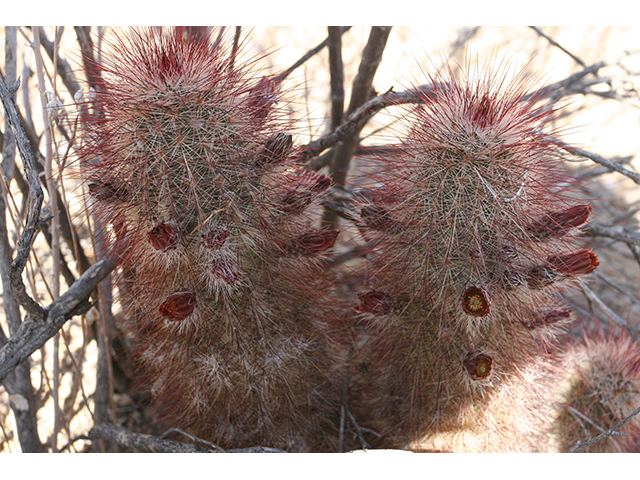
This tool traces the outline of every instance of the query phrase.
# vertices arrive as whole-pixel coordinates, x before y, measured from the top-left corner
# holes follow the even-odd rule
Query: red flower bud
[[[490,310],[490,303],[486,292],[477,286],[471,286],[462,294],[462,306],[464,311],[469,315],[477,317],[483,317],[489,314]]]
[[[282,203],[281,208],[283,212],[288,213],[300,213],[310,205],[312,200],[312,194],[309,192],[291,191],[284,195],[282,199]]]
[[[554,268],[560,272],[567,275],[585,275],[594,271],[599,265],[598,259],[595,253],[590,249],[582,249],[575,252],[559,256],[555,256],[548,259],[549,264]]]
[[[306,233],[292,241],[291,246],[298,253],[309,256],[324,252],[333,246],[340,231],[338,230],[326,230],[324,231],[319,231]]]
[[[277,103],[276,86],[274,81],[265,76],[264,75],[250,91],[248,97],[248,105],[252,110],[252,112],[255,117],[262,118],[266,117],[269,111],[274,104]]]
[[[361,313],[386,314],[392,311],[393,305],[390,297],[385,293],[378,291],[370,291],[363,293],[359,293],[358,296],[360,303],[355,309],[356,312]]]
[[[177,292],[168,296],[166,300],[159,306],[159,311],[162,316],[172,321],[179,321],[183,320],[193,313],[196,305],[196,297],[192,294],[188,292]]]
[[[323,174],[316,174],[313,176],[315,180],[315,184],[309,189],[314,192],[319,193],[325,191],[330,187],[332,182],[330,177]]]
[[[582,249],[575,252],[557,256],[549,257],[546,265],[539,265],[531,268],[527,277],[527,281],[530,288],[540,288],[552,284],[556,279],[571,276],[584,275],[593,272],[599,264],[596,254],[590,249]]]
[[[293,144],[292,135],[280,132],[273,135],[267,142],[260,153],[257,162],[259,166],[276,164],[285,159],[291,151]]]
[[[159,222],[147,235],[150,243],[156,250],[164,251],[176,248],[180,238],[180,233],[177,227],[169,223]]]
[[[483,353],[473,352],[468,354],[463,363],[463,365],[473,380],[482,380],[488,378],[491,373],[493,360],[489,355]]]
[[[583,225],[587,220],[592,210],[591,205],[577,205],[562,211],[549,213],[539,220],[533,223],[527,227],[527,232],[536,240],[543,240],[552,236],[560,237],[565,235],[573,228]]]
[[[96,199],[102,201],[118,201],[122,200],[124,193],[123,189],[119,189],[114,186],[112,182],[102,182],[96,181],[90,183],[87,185],[90,195]]]

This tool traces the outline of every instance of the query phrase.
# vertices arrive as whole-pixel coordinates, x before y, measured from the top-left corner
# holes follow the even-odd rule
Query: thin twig
[[[550,37],[542,32],[542,30],[534,26],[530,26],[529,28],[533,29],[537,34],[544,38],[552,45],[558,48],[562,51],[568,55],[575,61],[582,66],[586,68],[586,64],[578,57],[567,50],[554,40]]]
[[[640,406],[633,413],[617,424],[613,427],[597,436],[592,438],[585,442],[577,441],[576,445],[569,450],[568,453],[574,453],[584,449],[610,436],[623,435],[627,435],[622,433],[618,432],[618,430],[640,413]]]
[[[346,112],[348,116],[376,94],[372,88],[374,77],[381,62],[383,53],[392,27],[372,27],[367,43],[363,51],[361,60],[356,77],[354,78],[349,106]],[[340,188],[344,185],[351,158],[357,145],[359,133],[364,126],[365,122],[360,122],[352,132],[344,138],[336,150],[335,156],[331,163],[330,172],[334,184]]]
[[[344,77],[342,55],[342,43],[341,39],[343,31],[342,27],[328,26],[328,33],[329,68],[330,72],[331,102],[331,130],[337,128],[342,122],[344,111]]]
[[[302,65],[308,60],[319,52],[328,45],[328,38],[322,42],[318,45],[310,50],[297,61],[290,67],[278,75],[274,80],[275,82],[280,83],[284,81],[291,73]],[[342,28],[342,35],[352,27],[346,26]]]
[[[407,103],[423,103],[429,100],[437,86],[431,85],[424,85],[415,88],[400,92],[389,92],[377,96],[366,102],[349,115],[343,124],[339,127],[331,132],[309,143],[303,147],[297,155],[297,160],[302,163],[307,161],[311,158],[316,156],[341,141],[358,128],[360,122],[365,121],[379,111],[390,106],[399,105]]]
[[[635,295],[609,279],[596,271],[594,272],[595,276],[607,284],[632,300],[636,304],[640,305],[640,300]]]
[[[594,303],[611,319],[620,326],[626,329],[629,334],[637,341],[640,343],[640,337],[637,335],[640,334],[640,329],[637,328],[630,325],[621,318],[606,305],[587,285],[581,282],[580,287],[587,298]]]
[[[373,433],[377,433],[372,431],[368,429],[364,429],[360,427],[350,411],[347,404],[344,404],[344,408],[346,413],[354,428],[361,443],[363,451],[371,448],[369,444],[365,440],[362,432],[366,430]]]
[[[596,74],[599,70],[607,65],[605,61],[600,61],[562,80],[543,87],[523,97],[523,100],[527,100],[530,98],[543,98],[553,92],[556,101],[566,94],[569,88],[577,83],[586,76],[590,74]]]
[[[54,48],[54,42],[52,42],[47,38],[43,27],[39,27],[39,32],[41,44],[51,61],[55,63],[57,74],[59,75],[72,98],[81,88],[69,63],[63,58],[62,58]]]
[[[229,71],[233,71],[238,48],[240,39],[241,31],[242,26],[236,26],[235,29],[234,36],[233,45],[229,62],[229,68],[228,66]]]
[[[640,184],[640,174],[632,171],[624,167],[618,163],[605,158],[597,154],[583,150],[567,144],[564,142],[554,137],[550,136],[549,137],[552,141],[561,148],[569,153],[586,158],[606,167],[611,171],[616,171],[628,177],[637,184]]]
[[[599,236],[611,238],[623,242],[640,246],[640,236],[638,233],[638,227],[634,226],[629,226],[625,227],[621,226],[609,227],[595,223],[591,223],[582,228],[585,232],[593,236]]]
[[[226,453],[226,450],[219,446],[213,443],[200,438],[194,436],[178,428],[171,428],[163,433],[160,438],[165,439],[172,434],[177,433],[182,435],[190,439],[194,443],[201,443],[221,453]]]
[[[91,27],[87,26],[75,26],[74,29],[76,32],[78,42],[82,52],[83,65],[87,76],[87,80],[91,88],[98,92],[102,83],[100,66],[96,61],[94,54],[93,42],[91,38]]]

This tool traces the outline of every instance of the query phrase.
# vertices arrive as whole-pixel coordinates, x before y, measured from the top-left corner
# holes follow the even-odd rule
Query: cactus
[[[584,332],[584,340],[570,344],[560,357],[559,381],[555,383],[557,412],[552,427],[552,433],[557,439],[560,451],[567,451],[576,445],[577,441],[584,441],[601,434],[631,415],[640,405],[640,345],[625,332],[611,333],[606,335],[601,332]],[[640,452],[640,419],[636,416],[619,430],[628,436],[611,436],[587,448],[586,452]]]
[[[194,41],[179,29],[169,32],[145,28],[115,39],[102,67],[103,82],[98,93],[96,114],[86,119],[85,145],[82,150],[83,172],[94,213],[111,225],[112,242],[119,250],[121,278],[120,286],[126,330],[134,338],[135,352],[144,384],[149,388],[162,415],[174,425],[227,448],[267,445],[293,451],[329,449],[324,423],[332,406],[326,338],[335,311],[321,267],[339,232],[318,229],[319,202],[330,183],[326,176],[301,170],[294,164],[293,127],[276,104],[281,96],[277,82],[258,70],[259,58],[243,60],[240,48],[232,51],[225,42]]]
[[[555,335],[570,321],[571,312],[560,304],[558,294],[580,276],[588,274],[598,266],[598,259],[591,249],[577,247],[578,228],[586,222],[592,207],[572,201],[570,194],[577,180],[562,171],[549,127],[560,111],[542,98],[526,96],[527,83],[518,78],[509,84],[497,73],[481,72],[477,81],[448,70],[432,78],[433,92],[419,94],[413,107],[403,107],[401,122],[408,127],[394,153],[377,159],[376,185],[361,194],[358,228],[370,248],[364,274],[366,285],[359,294],[355,314],[365,328],[350,375],[353,380],[349,403],[360,425],[378,433],[379,437],[370,436],[371,445],[419,450],[526,451],[552,448],[530,432],[544,429],[552,410],[540,421],[538,395],[548,400],[536,387],[549,377]],[[529,429],[527,444],[513,445],[513,438]],[[506,405],[516,406],[521,415],[515,421]]]

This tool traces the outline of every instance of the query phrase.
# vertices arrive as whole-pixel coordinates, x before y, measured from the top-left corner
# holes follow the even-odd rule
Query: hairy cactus
[[[540,98],[526,96],[527,85],[519,79],[507,84],[498,73],[482,72],[476,81],[450,71],[433,78],[433,91],[417,97],[417,105],[405,109],[401,121],[408,127],[395,154],[380,157],[375,186],[362,195],[358,228],[371,249],[364,273],[366,284],[354,312],[366,326],[363,345],[356,348],[349,403],[360,425],[381,435],[369,438],[373,445],[429,450],[501,451],[547,449],[529,433],[530,443],[515,447],[510,441],[520,432],[544,427],[537,422],[536,382],[548,376],[549,353],[559,327],[569,321],[572,314],[558,302],[558,293],[578,277],[594,271],[599,261],[590,249],[576,247],[578,228],[586,222],[592,207],[572,201],[569,194],[576,181],[559,167],[559,156],[547,127],[557,116],[557,109]],[[517,405],[521,414],[515,421],[506,405]]]
[[[555,382],[556,398],[558,413],[553,424],[552,432],[557,439],[561,451],[567,451],[576,445],[577,441],[584,441],[601,434],[631,415],[640,405],[640,345],[626,333],[621,332],[614,336],[613,334],[587,333],[583,341],[569,346],[560,359],[560,368],[557,375],[561,381]],[[611,436],[589,447],[586,452],[640,452],[640,420],[636,415],[619,430],[627,436]]]
[[[243,60],[241,50],[228,48],[225,42],[195,41],[180,30],[146,29],[132,32],[111,44],[111,53],[105,57],[95,116],[86,119],[85,145],[82,152],[84,174],[93,210],[111,229],[114,245],[118,245],[121,271],[120,289],[128,333],[134,337],[136,358],[159,409],[175,425],[228,448],[264,445],[292,450],[327,450],[323,422],[332,406],[327,380],[329,368],[325,336],[335,312],[321,273],[323,260],[339,233],[316,228],[320,200],[330,183],[328,177],[299,169],[291,159],[294,148],[290,123],[276,104],[279,97],[278,84],[255,70],[259,59]]]

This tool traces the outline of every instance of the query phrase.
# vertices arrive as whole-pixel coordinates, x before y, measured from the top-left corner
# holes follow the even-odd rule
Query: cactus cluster
[[[327,405],[325,376],[328,368],[325,337],[335,311],[321,273],[324,256],[336,241],[337,231],[321,230],[315,225],[321,199],[330,184],[328,177],[299,169],[292,161],[293,143],[291,124],[277,105],[279,97],[277,83],[254,68],[259,59],[245,61],[227,43],[191,42],[180,29],[168,33],[152,29],[136,31],[111,45],[112,53],[101,67],[103,82],[97,94],[96,115],[88,119],[82,163],[93,211],[111,226],[121,266],[120,290],[129,334],[135,338],[135,352],[142,374],[161,411],[172,422],[205,439],[212,440],[228,448],[262,444],[293,450],[323,449],[323,436],[308,433],[320,431]]]
[[[571,199],[576,180],[564,171],[549,126],[560,114],[552,103],[526,95],[526,82],[504,83],[500,73],[481,72],[475,81],[449,70],[432,78],[433,91],[417,96],[411,106],[400,105],[403,131],[393,152],[371,160],[367,181],[373,186],[359,192],[357,229],[368,250],[356,304],[345,307],[326,273],[326,259],[340,232],[320,228],[321,203],[332,180],[295,164],[294,127],[279,107],[280,85],[257,68],[260,58],[246,60],[226,41],[192,40],[181,30],[145,29],[115,40],[101,68],[102,79],[93,116],[87,116],[81,161],[92,210],[109,228],[110,239],[119,257],[119,291],[127,333],[132,338],[142,381],[153,394],[159,411],[175,425],[225,448],[261,445],[295,451],[332,451],[339,445],[357,449],[365,438],[371,446],[429,451],[548,451],[566,449],[592,430],[571,415],[572,409],[591,411],[601,425],[629,414],[638,395],[637,367],[640,356],[636,343],[603,339],[561,352],[556,338],[573,316],[559,295],[600,263],[591,249],[579,247],[578,237],[593,208]],[[615,448],[632,451],[636,444],[616,440]]]

